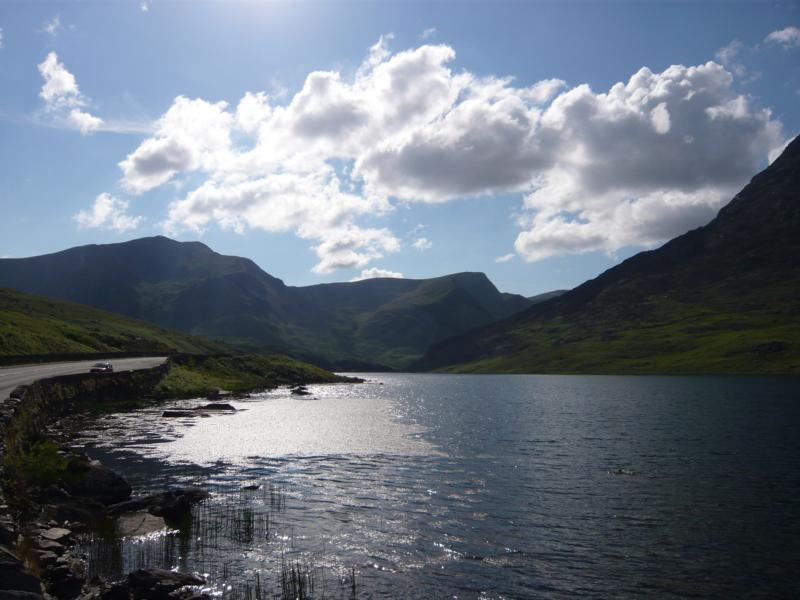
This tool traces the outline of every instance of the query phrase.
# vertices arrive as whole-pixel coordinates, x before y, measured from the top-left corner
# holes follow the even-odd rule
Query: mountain
[[[48,255],[26,258],[0,260],[0,285],[43,296],[77,302],[209,338],[219,338],[251,350],[287,352],[329,366],[341,368],[389,367],[400,368],[419,358],[431,344],[514,314],[531,304],[525,297],[500,293],[483,273],[462,273],[431,279],[371,279],[358,282],[292,287],[263,271],[249,259],[220,255],[200,242],[179,242],[163,237],[150,237],[117,244],[83,246]]]
[[[512,317],[435,345],[416,366],[420,369],[477,372],[688,373],[800,373],[800,138],[796,138],[773,164],[759,174],[707,225],[675,238],[658,249],[638,254],[557,298],[539,303]]]
[[[145,353],[179,352],[188,353],[210,353],[227,352],[231,349],[221,343],[197,338],[180,332],[166,330],[154,325],[74,303],[43,298],[7,289],[0,289],[0,356],[9,356],[39,354],[126,352]]]
[[[542,293],[534,296],[528,297],[529,302],[531,306],[537,304],[544,302],[553,298],[559,297],[569,290],[555,290],[548,292]]]

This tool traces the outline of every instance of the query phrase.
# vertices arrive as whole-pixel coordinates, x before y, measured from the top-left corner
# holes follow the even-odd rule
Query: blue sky
[[[624,258],[705,222],[800,129],[800,3],[737,2],[317,3],[153,2],[5,2],[0,5],[0,256],[29,256],[89,243],[105,243],[164,233],[181,240],[200,239],[219,252],[246,256],[289,284],[302,285],[382,274],[427,277],[458,271],[484,271],[504,291],[532,294],[577,285]]]

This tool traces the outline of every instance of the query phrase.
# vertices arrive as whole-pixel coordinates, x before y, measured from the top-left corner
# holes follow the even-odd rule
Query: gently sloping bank
[[[48,428],[76,407],[94,404],[106,405],[171,398],[216,397],[226,392],[243,393],[286,385],[357,382],[361,379],[340,376],[320,368],[282,356],[219,356],[175,356],[153,369],[105,374],[81,374],[44,379],[15,389],[7,400],[0,399],[0,598],[41,599],[43,587],[49,596],[61,599],[102,600],[136,598],[158,598],[176,592],[168,598],[206,598],[194,588],[181,595],[176,590],[199,583],[196,577],[155,570],[131,574],[126,581],[111,585],[105,582],[86,582],[84,561],[70,550],[73,532],[100,525],[116,528],[127,516],[175,524],[187,515],[192,504],[208,496],[197,488],[178,489],[131,500],[131,487],[120,475],[81,454],[62,449],[48,434]]]

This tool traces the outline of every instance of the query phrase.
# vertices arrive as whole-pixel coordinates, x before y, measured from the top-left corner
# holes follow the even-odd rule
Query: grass
[[[47,299],[6,289],[0,289],[0,356],[70,353],[122,352],[165,353],[174,352],[197,353],[222,352],[229,350],[224,344],[174,331],[76,303]]]
[[[28,449],[9,458],[6,465],[11,468],[18,481],[28,486],[39,486],[43,487],[62,481],[73,481],[81,476],[70,470],[68,458],[60,453],[56,445],[49,441],[40,441],[35,443]]]
[[[721,373],[800,374],[800,317],[792,305],[777,298],[773,301],[752,298],[755,293],[732,296],[729,302],[687,303],[664,296],[648,298],[646,314],[639,319],[612,319],[589,312],[578,317],[560,317],[533,320],[491,341],[483,355],[448,370],[452,372],[539,373],[653,374],[658,373],[691,374]],[[798,288],[787,282],[783,290],[771,289],[772,295],[781,296]]]
[[[280,385],[320,383],[353,382],[352,378],[342,377],[324,369],[280,355],[247,355],[208,357],[192,356],[173,359],[169,371],[153,391],[155,396],[177,398],[209,395],[219,391],[243,392],[276,387]]]

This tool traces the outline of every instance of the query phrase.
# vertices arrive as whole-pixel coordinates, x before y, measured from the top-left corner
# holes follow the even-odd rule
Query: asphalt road
[[[87,373],[93,364],[102,361],[93,360],[87,361],[48,363],[27,365],[20,365],[0,368],[0,403],[4,402],[12,390],[17,386],[29,384],[39,379],[63,375],[82,373]],[[152,368],[166,361],[166,357],[145,357],[143,358],[134,358],[110,360],[116,372]]]

